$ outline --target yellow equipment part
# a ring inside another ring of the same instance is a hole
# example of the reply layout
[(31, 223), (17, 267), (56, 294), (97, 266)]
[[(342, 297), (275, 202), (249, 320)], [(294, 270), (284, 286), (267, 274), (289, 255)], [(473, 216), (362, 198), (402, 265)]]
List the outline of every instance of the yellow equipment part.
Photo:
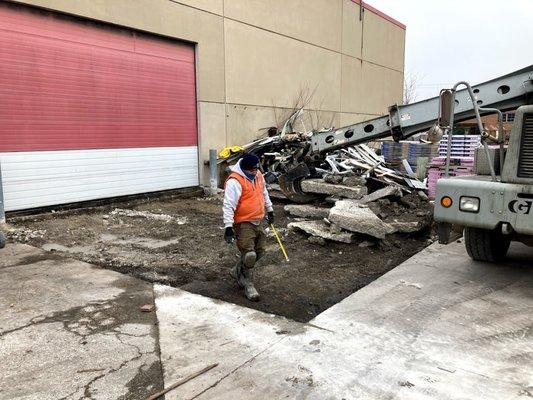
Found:
[(244, 151), (244, 148), (239, 146), (228, 146), (230, 147), (226, 147), (219, 152), (218, 157), (224, 159), (228, 158), (232, 155), (236, 153), (239, 153)]

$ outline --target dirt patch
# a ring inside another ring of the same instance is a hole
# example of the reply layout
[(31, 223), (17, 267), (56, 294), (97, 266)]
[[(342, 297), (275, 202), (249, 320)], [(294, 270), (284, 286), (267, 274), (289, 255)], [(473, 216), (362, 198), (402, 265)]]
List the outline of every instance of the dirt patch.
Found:
[[(375, 241), (362, 236), (353, 244), (327, 242), (325, 246), (308, 239), (307, 235), (286, 229), (287, 224), (295, 219), (284, 214), (283, 203), (275, 204), (278, 229), (282, 235), (291, 261), (286, 263), (273, 237), (269, 238), (269, 252), (260, 262), (256, 275), (256, 286), (262, 297), (259, 303), (249, 303), (242, 295), (241, 291), (229, 275), (229, 269), (237, 260), (237, 248), (224, 243), (221, 219), (221, 200), (217, 198), (191, 198), (154, 200), (142, 204), (125, 202), (103, 207), (66, 213), (58, 213), (17, 219), (12, 223), (13, 229), (9, 234), (11, 240), (28, 243), (58, 254), (67, 254), (75, 258), (151, 281), (172, 285), (192, 292), (280, 315), (299, 321), (307, 321), (352, 293), (363, 287), (430, 244), (428, 231), (411, 234), (391, 234), (383, 241)], [(418, 218), (432, 218), (429, 204), (420, 202), (415, 195), (398, 204), (385, 201), (372, 205), (386, 220), (399, 218), (403, 220), (416, 213)]]

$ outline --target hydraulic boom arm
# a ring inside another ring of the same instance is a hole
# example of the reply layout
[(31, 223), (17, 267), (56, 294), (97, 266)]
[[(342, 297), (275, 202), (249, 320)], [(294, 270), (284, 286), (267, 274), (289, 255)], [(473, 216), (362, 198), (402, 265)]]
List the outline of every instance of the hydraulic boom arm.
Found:
[[(407, 105), (394, 105), (389, 108), (389, 115), (329, 131), (312, 133), (311, 148), (312, 152), (325, 152), (377, 139), (391, 136), (396, 140), (403, 139), (430, 128), (436, 123), (439, 112), (439, 96)], [(530, 103), (533, 92), (533, 65), (525, 68), (495, 79), (476, 85), (472, 87), (478, 105), (485, 108), (512, 109)], [(456, 93), (455, 121), (460, 121), (476, 117), (474, 109), (466, 88)]]

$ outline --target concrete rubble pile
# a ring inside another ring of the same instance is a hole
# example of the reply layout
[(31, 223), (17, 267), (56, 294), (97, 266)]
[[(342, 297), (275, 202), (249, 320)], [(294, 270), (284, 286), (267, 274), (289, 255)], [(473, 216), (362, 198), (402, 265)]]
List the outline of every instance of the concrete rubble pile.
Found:
[[(431, 227), (431, 206), (425, 193), (426, 185), (414, 177), (393, 169), (388, 166), (384, 158), (367, 145), (361, 144), (310, 157), (309, 150), (312, 133), (286, 133), (285, 126), (280, 134), (274, 127), (274, 134), (243, 146), (244, 151), (254, 153), (260, 157), (264, 173), (272, 197), (288, 200), (282, 192), (277, 179), (297, 164), (304, 162), (312, 174), (301, 182), (301, 189), (306, 193), (316, 197), (312, 204), (287, 204), (284, 209), (294, 220), (287, 225), (290, 229), (303, 231), (310, 235), (310, 242), (324, 244), (328, 241), (347, 243), (366, 243), (365, 247), (386, 239), (386, 235), (397, 234), (414, 235)], [(240, 154), (235, 154), (222, 161), (232, 164), (239, 158)]]
[(288, 228), (305, 232), (311, 236), (310, 241), (321, 243), (314, 238), (320, 238), (326, 241), (330, 241), (346, 243), (360, 243), (364, 242), (373, 244), (386, 239), (387, 235), (394, 234), (412, 235), (430, 229), (432, 217), (431, 206), (424, 194), (413, 193), (403, 196), (402, 191), (394, 187), (386, 187), (362, 196), (358, 199), (348, 198), (328, 199), (328, 201), (313, 205), (288, 204), (283, 208), (295, 221), (288, 224)]
[(413, 235), (430, 230), (432, 218), (432, 207), (424, 191), (405, 187), (393, 181), (386, 184), (382, 181), (368, 174), (357, 175), (353, 173), (344, 174), (327, 172), (322, 178), (307, 179), (300, 184), (304, 191), (319, 196), (313, 204), (287, 204), (284, 211), (296, 220), (289, 223), (288, 228), (308, 233), (310, 242), (325, 245), (327, 241), (366, 244), (364, 247), (373, 246), (392, 234)]

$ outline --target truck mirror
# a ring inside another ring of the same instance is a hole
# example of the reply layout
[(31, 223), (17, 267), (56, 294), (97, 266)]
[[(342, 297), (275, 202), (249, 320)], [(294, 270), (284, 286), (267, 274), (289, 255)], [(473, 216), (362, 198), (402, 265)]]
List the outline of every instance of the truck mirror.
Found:
[(440, 128), (448, 128), (450, 127), (454, 112), (454, 108), (455, 104), (454, 99), (454, 91), (449, 89), (444, 89), (440, 91), (440, 96), (439, 117), (438, 124)]

